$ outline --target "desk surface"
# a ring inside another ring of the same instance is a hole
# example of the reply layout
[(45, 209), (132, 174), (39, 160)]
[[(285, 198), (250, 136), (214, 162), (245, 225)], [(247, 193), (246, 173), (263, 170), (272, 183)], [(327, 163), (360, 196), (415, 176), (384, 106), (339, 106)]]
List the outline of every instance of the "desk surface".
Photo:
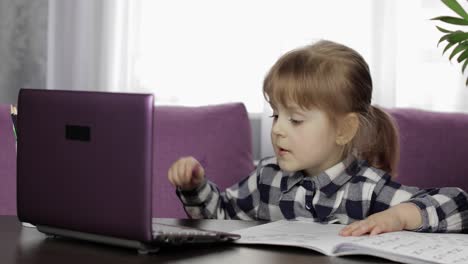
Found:
[[(76, 240), (59, 238), (58, 239), (48, 238), (34, 228), (22, 227), (15, 216), (0, 216), (0, 262), (6, 264), (33, 263), (37, 264), (70, 263), (85, 263), (116, 264), (123, 263), (127, 264), (136, 263), (140, 264), (149, 263), (214, 263), (218, 264), (237, 263), (254, 263), (258, 264), (265, 263), (271, 264), (278, 263), (305, 263), (309, 264), (316, 263), (350, 264), (367, 263), (394, 263), (383, 259), (365, 256), (341, 257), (329, 257), (310, 250), (292, 247), (230, 244), (206, 245), (193, 245), (162, 248), (159, 253), (148, 255), (138, 255), (135, 250)], [(179, 224), (192, 227), (205, 228), (222, 231), (231, 231), (259, 224), (259, 222), (253, 222), (230, 220), (192, 220), (158, 219), (159, 222), (166, 223)]]

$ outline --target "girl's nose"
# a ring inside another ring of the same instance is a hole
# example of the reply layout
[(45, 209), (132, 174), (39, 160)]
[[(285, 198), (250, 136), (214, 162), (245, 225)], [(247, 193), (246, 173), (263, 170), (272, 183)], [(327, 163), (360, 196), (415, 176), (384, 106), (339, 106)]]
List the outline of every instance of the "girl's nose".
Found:
[(281, 124), (282, 123), (279, 118), (278, 120), (275, 121), (277, 122), (273, 122), (272, 127), (272, 133), (276, 136), (283, 136), (285, 135), (284, 130)]

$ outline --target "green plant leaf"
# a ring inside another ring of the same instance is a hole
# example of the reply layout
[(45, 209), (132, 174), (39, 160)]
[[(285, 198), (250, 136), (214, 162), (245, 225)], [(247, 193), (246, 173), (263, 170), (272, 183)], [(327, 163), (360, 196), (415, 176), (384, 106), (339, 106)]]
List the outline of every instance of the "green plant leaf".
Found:
[(455, 32), (450, 34), (449, 38), (448, 36), (448, 41), (451, 42), (462, 42), (468, 40), (468, 32), (465, 32), (457, 31)]
[(462, 67), (462, 72), (463, 74), (468, 64), (468, 59), (466, 60), (465, 61)]
[(460, 63), (467, 58), (468, 58), (468, 49), (466, 45), (464, 48), (463, 54), (462, 52), (461, 54), (457, 59), (458, 62)]
[(435, 27), (440, 31), (444, 33), (451, 33), (454, 31), (447, 30), (438, 26)]
[(463, 45), (462, 44), (461, 42), (457, 47), (455, 47), (449, 57), (450, 62), (454, 56), (460, 52), (464, 51), (467, 48)]
[(457, 43), (449, 43), (444, 49), (442, 55), (444, 55), (444, 53), (454, 45)]
[(450, 33), (446, 34), (442, 37), (440, 39), (437, 45), (437, 46), (442, 42), (445, 40), (446, 40), (450, 43), (463, 41), (464, 39), (464, 35), (468, 33), (462, 32), (464, 31), (457, 30), (457, 31)]
[(438, 42), (437, 46), (439, 46), (439, 44), (445, 40), (449, 40), (448, 39), (451, 35), (452, 34), (454, 33), (450, 33), (448, 34), (447, 34), (441, 37), (439, 41)]
[[(453, 31), (437, 26), (435, 27), (444, 34), (438, 41), (437, 46), (439, 46), (441, 42), (447, 41), (447, 44), (443, 50), (442, 55), (444, 55), (450, 48), (455, 47), (453, 48), (449, 57), (450, 62), (453, 58), (457, 57), (457, 61), (461, 64), (463, 64), (461, 68), (463, 75), (468, 66), (468, 32), (460, 31), (462, 30)], [(458, 2), (458, 0), (441, 0), (443, 3), (458, 15), (461, 17), (449, 16), (440, 16), (430, 19), (433, 20), (438, 20), (453, 25), (468, 26), (468, 14), (463, 7)], [(468, 86), (468, 76), (464, 85)], [(463, 1), (468, 1), (466, 0), (460, 0)]]
[(438, 17), (430, 19), (433, 20), (439, 20), (446, 23), (457, 25), (468, 25), (468, 20), (463, 20), (465, 19), (455, 17), (447, 16), (440, 16)]
[(442, 2), (456, 13), (466, 20), (468, 20), (468, 15), (466, 11), (463, 8), (456, 0), (442, 0)]

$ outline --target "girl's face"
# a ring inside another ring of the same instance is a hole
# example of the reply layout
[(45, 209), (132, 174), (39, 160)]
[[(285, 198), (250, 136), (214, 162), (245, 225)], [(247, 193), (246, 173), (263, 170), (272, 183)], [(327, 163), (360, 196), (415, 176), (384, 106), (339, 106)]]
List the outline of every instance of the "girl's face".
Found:
[(314, 176), (340, 162), (342, 158), (343, 147), (336, 143), (337, 132), (335, 127), (324, 112), (318, 109), (304, 110), (294, 105), (288, 107), (280, 106), (272, 106), (273, 110), (273, 122), (271, 132), (271, 140), (279, 165), (283, 171), (296, 171), (303, 170), (310, 176)]

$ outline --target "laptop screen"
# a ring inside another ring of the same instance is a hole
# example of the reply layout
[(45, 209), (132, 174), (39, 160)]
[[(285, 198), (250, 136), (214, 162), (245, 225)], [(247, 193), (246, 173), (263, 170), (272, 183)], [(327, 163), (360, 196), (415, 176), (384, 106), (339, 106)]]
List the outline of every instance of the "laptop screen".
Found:
[(18, 100), (17, 197), (18, 218), (22, 221), (40, 225), (143, 241), (151, 241), (151, 192), (153, 108), (153, 94), (131, 94), (98, 92), (21, 89)]

